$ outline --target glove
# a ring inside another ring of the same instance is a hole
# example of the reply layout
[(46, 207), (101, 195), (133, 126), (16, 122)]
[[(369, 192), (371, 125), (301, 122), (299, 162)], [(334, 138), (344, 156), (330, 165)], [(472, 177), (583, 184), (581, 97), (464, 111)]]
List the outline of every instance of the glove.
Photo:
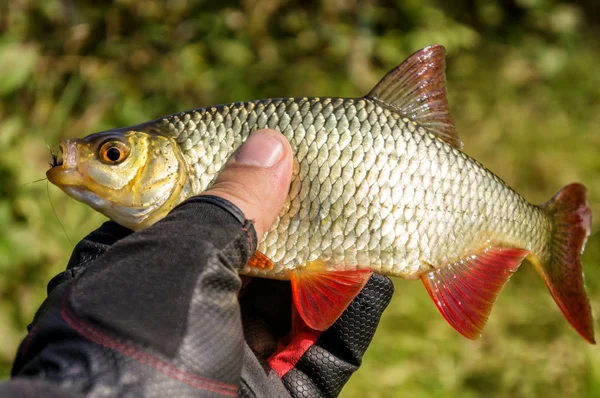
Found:
[(237, 396), (244, 352), (241, 318), (237, 297), (241, 285), (238, 270), (250, 257), (256, 244), (256, 237), (251, 223), (245, 220), (240, 211), (228, 202), (214, 197), (197, 197), (178, 207), (164, 219), (146, 230), (132, 234), (113, 223), (108, 223), (82, 241), (75, 250), (67, 270), (52, 280), (49, 286), (49, 296), (35, 316), (30, 332), (20, 348), (13, 369), (13, 377), (27, 377), (50, 382), (67, 390), (89, 396), (165, 397), (220, 396)]
[[(109, 221), (78, 244), (65, 271), (54, 278), (48, 285), (49, 296), (36, 317), (14, 363), (13, 377), (28, 377), (51, 382), (88, 395), (100, 390), (110, 391), (109, 396), (165, 396), (236, 395), (238, 386), (243, 397), (265, 397), (282, 396), (305, 397), (337, 396), (351, 375), (360, 366), (360, 360), (372, 338), (381, 315), (394, 292), (390, 279), (375, 274), (332, 328), (322, 333), (308, 329), (296, 334), (294, 341), (286, 341), (291, 329), (291, 294), (289, 282), (258, 279), (252, 281), (243, 292), (241, 303), (244, 336), (248, 342), (244, 344), (235, 309), (223, 311), (217, 320), (207, 314), (206, 308), (220, 305), (213, 299), (210, 306), (195, 309), (199, 314), (194, 324), (206, 326), (201, 328), (188, 328), (187, 332), (172, 326), (186, 324), (183, 320), (174, 321), (181, 312), (175, 303), (165, 314), (165, 309), (152, 309), (156, 305), (140, 303), (143, 294), (170, 301), (161, 277), (156, 280), (144, 275), (145, 260), (130, 264), (128, 270), (119, 270), (116, 282), (110, 277), (115, 275), (97, 267), (95, 280), (107, 283), (106, 295), (124, 296), (132, 305), (123, 314), (120, 308), (110, 308), (116, 297), (107, 299), (87, 284), (71, 292), (72, 307), (66, 306), (67, 294), (74, 281), (81, 279), (88, 267), (96, 267), (98, 258), (108, 256), (112, 244), (129, 235), (130, 231)], [(198, 368), (207, 365), (202, 378), (192, 384), (204, 389), (201, 394), (185, 386), (185, 371), (179, 372), (177, 364), (185, 362), (185, 357)], [(132, 292), (121, 283), (141, 278), (146, 281), (145, 285), (159, 291)], [(222, 294), (228, 284), (223, 278), (215, 283)], [(85, 313), (87, 321), (74, 313), (74, 307)], [(186, 351), (180, 348), (185, 340), (193, 342)], [(230, 333), (213, 333), (210, 339), (206, 333), (212, 329)], [(118, 331), (111, 333), (107, 329), (109, 324)], [(151, 394), (144, 392), (158, 389), (161, 393)], [(170, 355), (173, 359), (165, 359), (159, 352)], [(228, 293), (237, 293), (239, 283), (235, 287)], [(196, 299), (201, 300), (203, 295), (196, 291)], [(134, 235), (127, 240), (141, 241)], [(176, 338), (187, 333), (186, 338)], [(55, 396), (65, 396), (64, 391)]]
[[(335, 396), (358, 365), (393, 290), (389, 279), (379, 276), (374, 276), (338, 321), (323, 333), (300, 327), (292, 331), (291, 303), (288, 282), (253, 280), (240, 295), (241, 282), (238, 273), (254, 252), (258, 238), (275, 219), (276, 214), (261, 214), (262, 208), (280, 208), (287, 191), (286, 182), (268, 180), (283, 175), (272, 170), (232, 169), (228, 166), (211, 191), (219, 196), (199, 196), (185, 202), (158, 223), (140, 232), (134, 233), (109, 221), (78, 244), (66, 270), (49, 282), (47, 299), (39, 309), (19, 350), (13, 369), (13, 381), (0, 386), (0, 395), (18, 393), (22, 396), (83, 396), (180, 397), (199, 396)], [(246, 172), (267, 175), (256, 189), (275, 202), (259, 205), (246, 188), (244, 199), (230, 187), (237, 177), (241, 183), (253, 180)], [(283, 188), (269, 196), (269, 189)], [(291, 164), (291, 155), (284, 162)]]

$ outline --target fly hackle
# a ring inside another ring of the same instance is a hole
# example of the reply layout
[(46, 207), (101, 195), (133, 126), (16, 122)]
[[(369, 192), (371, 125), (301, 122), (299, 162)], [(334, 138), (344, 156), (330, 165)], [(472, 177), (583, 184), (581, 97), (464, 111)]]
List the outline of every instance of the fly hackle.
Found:
[(57, 153), (50, 149), (51, 158), (51, 162), (49, 164), (51, 168), (61, 166), (63, 165), (63, 160), (62, 155), (61, 153)]

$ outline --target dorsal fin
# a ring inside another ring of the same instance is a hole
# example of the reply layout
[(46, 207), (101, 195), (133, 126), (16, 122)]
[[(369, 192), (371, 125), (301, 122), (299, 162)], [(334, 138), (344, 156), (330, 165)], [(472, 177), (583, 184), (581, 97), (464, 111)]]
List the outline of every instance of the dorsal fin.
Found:
[(433, 45), (420, 50), (412, 55), (400, 65), (391, 71), (368, 93), (366, 97), (378, 101), (392, 110), (418, 123), (436, 135), (456, 148), (461, 149), (463, 145), (459, 138), (449, 111), (445, 87), (445, 48), (440, 45)]

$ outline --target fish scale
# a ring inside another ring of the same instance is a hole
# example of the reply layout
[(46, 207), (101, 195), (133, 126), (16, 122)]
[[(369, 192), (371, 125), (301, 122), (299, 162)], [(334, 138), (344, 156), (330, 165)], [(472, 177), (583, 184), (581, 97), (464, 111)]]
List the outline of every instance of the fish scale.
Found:
[(132, 229), (142, 229), (156, 222), (186, 198), (206, 191), (239, 147), (257, 130), (268, 128), (281, 132), (289, 142), (294, 155), (293, 174), (288, 196), (274, 224), (264, 234), (256, 252), (241, 271), (245, 275), (290, 280), (295, 307), (306, 326), (322, 331), (330, 327), (365, 285), (372, 272), (412, 279), (420, 278), (439, 311), (453, 328), (468, 338), (478, 338), (485, 324), (497, 295), (525, 258), (531, 261), (569, 322), (588, 341), (594, 343), (593, 320), (583, 281), (581, 255), (590, 232), (591, 213), (583, 184), (567, 185), (548, 202), (538, 207), (530, 204), (485, 167), (462, 152), (462, 145), (450, 116), (445, 89), (445, 54), (442, 46), (428, 46), (391, 71), (364, 98), (289, 98), (260, 100), (207, 107), (163, 117), (140, 125), (93, 134), (83, 139), (62, 141), (63, 158), (47, 172), (48, 179), (73, 196)]
[[(246, 267), (242, 272), (248, 275), (287, 279), (289, 271), (317, 259), (349, 269), (368, 267), (383, 274), (414, 278), (426, 271), (461, 258), (491, 241), (518, 246), (537, 253), (546, 253), (544, 239), (551, 226), (549, 218), (539, 209), (530, 205), (493, 174), (475, 161), (415, 123), (367, 99), (317, 98), (290, 98), (228, 104), (174, 115), (162, 119), (159, 133), (172, 136), (181, 148), (193, 174), (193, 194), (207, 189), (229, 159), (254, 130), (269, 128), (282, 132), (290, 142), (298, 165), (286, 206), (259, 246), (259, 250), (273, 261), (274, 268), (269, 270)], [(515, 217), (500, 217), (511, 213)], [(456, 244), (460, 240), (469, 244)]]

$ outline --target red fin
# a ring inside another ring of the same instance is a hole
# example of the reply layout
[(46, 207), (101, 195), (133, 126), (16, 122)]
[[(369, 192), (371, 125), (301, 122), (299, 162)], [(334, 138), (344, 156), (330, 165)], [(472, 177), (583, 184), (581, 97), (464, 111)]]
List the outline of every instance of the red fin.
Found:
[(445, 82), (445, 48), (440, 45), (433, 45), (422, 49), (413, 54), (400, 65), (388, 73), (365, 97), (376, 100), (402, 115), (415, 121), (454, 147), (461, 149), (463, 145), (459, 137), (450, 114), (446, 93)]
[(536, 258), (532, 261), (537, 271), (543, 278), (555, 301), (567, 319), (582, 337), (590, 343), (595, 344), (593, 319), (590, 302), (585, 289), (581, 258), (591, 227), (591, 210), (587, 202), (586, 188), (580, 184), (574, 183), (565, 187), (548, 202), (541, 206), (552, 218), (551, 257), (545, 260)]
[(435, 304), (442, 315), (454, 329), (469, 339), (479, 339), (497, 296), (513, 273), (517, 270), (522, 261), (528, 254), (527, 250), (511, 248), (490, 248), (469, 256), (457, 262), (420, 276), (424, 285)]
[(345, 271), (330, 270), (324, 262), (317, 260), (300, 269), (292, 271), (290, 277), (294, 302), (301, 317), (310, 328), (323, 331), (330, 327), (339, 317), (358, 294), (370, 278), (372, 272), (368, 269)]
[(276, 371), (280, 378), (283, 378), (291, 369), (295, 367), (298, 362), (310, 347), (314, 345), (322, 332), (317, 330), (312, 329), (306, 325), (292, 303), (292, 328), (291, 333), (279, 340), (277, 349), (267, 360), (271, 368)]
[(262, 270), (269, 270), (273, 269), (274, 266), (272, 262), (269, 258), (259, 251), (256, 251), (252, 258), (251, 257), (246, 266), (254, 268), (258, 268)]

